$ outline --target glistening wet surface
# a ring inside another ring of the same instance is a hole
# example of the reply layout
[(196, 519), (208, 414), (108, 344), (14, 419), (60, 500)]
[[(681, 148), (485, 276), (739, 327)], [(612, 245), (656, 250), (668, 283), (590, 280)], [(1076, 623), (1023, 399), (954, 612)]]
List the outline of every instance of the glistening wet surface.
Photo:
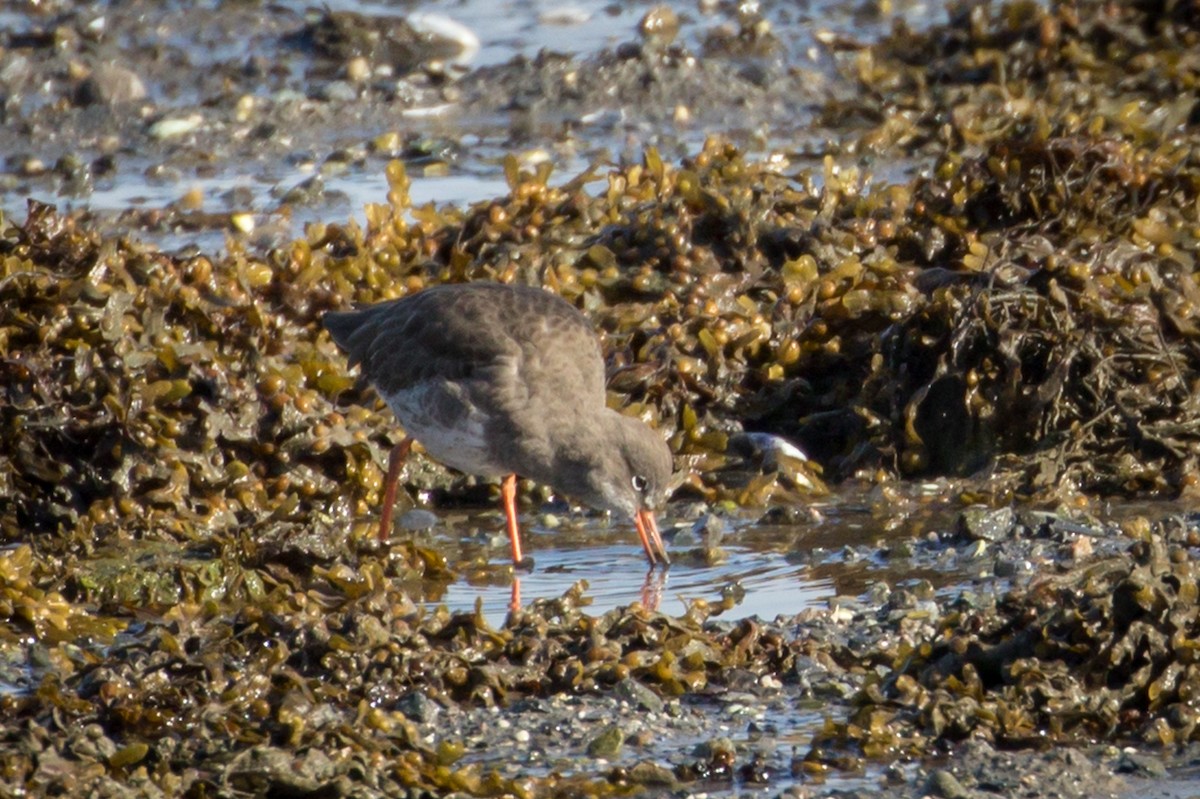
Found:
[[(764, 553), (738, 547), (726, 549), (723, 562), (711, 566), (681, 561), (666, 569), (649, 570), (639, 548), (626, 546), (593, 546), (582, 549), (538, 549), (533, 570), (516, 574), (523, 602), (559, 597), (580, 581), (587, 581), (583, 594), (588, 601), (585, 609), (590, 615), (638, 602), (671, 614), (684, 613), (689, 602), (696, 600), (718, 603), (727, 597), (732, 607), (724, 614), (731, 619), (756, 615), (767, 619), (783, 613), (796, 613), (834, 595), (832, 580), (811, 578), (809, 567), (794, 563), (778, 553)], [(494, 626), (503, 623), (511, 596), (510, 586), (490, 580), (476, 582), (460, 581), (448, 585), (439, 597), (434, 591), (428, 599), (446, 604), (451, 610), (470, 610), (481, 600), (484, 614)]]
[[(791, 153), (797, 164), (819, 164), (822, 151), (801, 97), (785, 117), (760, 121), (733, 113), (701, 124), (686, 113), (678, 124), (666, 124), (627, 102), (596, 102), (561, 124), (537, 120), (547, 109), (515, 114), (525, 103), (518, 96), (494, 106), (458, 95), (412, 97), (396, 86), (408, 73), (384, 71), (359, 87), (337, 72), (337, 88), (374, 111), (351, 110), (353, 125), (321, 123), (310, 114), (297, 123), (272, 123), (265, 109), (290, 106), (320, 109), (332, 100), (324, 88), (327, 78), (307, 48), (287, 44), (317, 12), (308, 3), (278, 3), (247, 30), (200, 3), (207, 23), (180, 25), (169, 9), (147, 9), (146, 33), (129, 35), (200, 71), (240, 70), (249, 51), (272, 76), (230, 92), (244, 105), (232, 119), (214, 111), (225, 103), (152, 60), (143, 64), (128, 47), (120, 56), (146, 90), (142, 110), (125, 116), (147, 120), (102, 137), (94, 132), (27, 134), (10, 148), (7, 182), (0, 182), (0, 208), (10, 219), (22, 219), (29, 196), (93, 218), (170, 249), (190, 247), (212, 253), (225, 249), (227, 235), (251, 247), (277, 246), (300, 234), (308, 223), (362, 222), (364, 204), (382, 202), (388, 190), (383, 167), (394, 156), (409, 164), (415, 204), (427, 198), (461, 206), (505, 193), (503, 157), (511, 152), (529, 163), (552, 162), (561, 181), (574, 176), (590, 163), (639, 158), (647, 145), (681, 155), (696, 151), (709, 132), (720, 132), (757, 154)], [(341, 1), (324, 5), (329, 12), (360, 14), (384, 26), (403, 20), (464, 47), (453, 73), (499, 70), (510, 61), (562, 54), (584, 59), (640, 41), (639, 22), (660, 3), (585, 0), (568, 4), (463, 0), (409, 4)], [(793, 4), (678, 4), (676, 42), (703, 58), (716, 40), (728, 40), (746, 20), (759, 14), (777, 45), (768, 53), (724, 53), (732, 68), (765, 83), (782, 62), (813, 71), (816, 83), (835, 78), (831, 60), (818, 40), (879, 36), (899, 17), (920, 28), (941, 16), (922, 3), (896, 2), (885, 15), (872, 7), (821, 0), (797, 9)], [(70, 20), (94, 37), (117, 36), (130, 25), (121, 7), (80, 8)], [(13, 36), (34, 37), (54, 25), (40, 14), (3, 11), (0, 20)], [(30, 115), (53, 95), (13, 86), (9, 100)], [(258, 136), (261, 131), (272, 147), (238, 151), (234, 142)], [(187, 130), (173, 134), (143, 131), (164, 120)], [(7, 71), (22, 76), (28, 67), (21, 59)]]
[(649, 569), (632, 524), (579, 511), (569, 514), (522, 514), (523, 539), (532, 567), (513, 570), (501, 514), (440, 514), (428, 530), (415, 534), (415, 543), (444, 552), (461, 578), (449, 583), (428, 583), (417, 589), (429, 609), (443, 604), (452, 611), (472, 611), (478, 603), (492, 626), (504, 624), (516, 587), (521, 603), (558, 599), (582, 581), (579, 593), (585, 612), (596, 615), (637, 602), (670, 614), (681, 614), (697, 600), (722, 619), (773, 619), (865, 594), (877, 583), (903, 585), (926, 581), (935, 590), (950, 590), (979, 576), (977, 561), (935, 555), (932, 542), (951, 533), (955, 517), (943, 508), (922, 509), (900, 520), (884, 515), (857, 491), (812, 503), (790, 524), (751, 519), (744, 511), (729, 517), (705, 513), (691, 520), (673, 517), (670, 508), (660, 522), (673, 562), (669, 568)]

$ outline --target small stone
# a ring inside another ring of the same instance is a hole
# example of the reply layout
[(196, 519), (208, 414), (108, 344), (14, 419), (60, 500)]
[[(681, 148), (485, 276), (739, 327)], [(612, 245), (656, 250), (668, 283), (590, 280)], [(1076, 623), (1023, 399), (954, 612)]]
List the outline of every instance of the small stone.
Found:
[(612, 758), (619, 753), (624, 743), (625, 737), (624, 733), (618, 725), (613, 724), (607, 726), (590, 741), (587, 746), (587, 752), (590, 756), (600, 758)]
[(434, 513), (430, 511), (422, 509), (410, 509), (398, 518), (397, 523), (400, 529), (408, 531), (419, 531), (431, 529), (437, 525), (439, 520), (438, 516)]
[(631, 783), (646, 786), (674, 786), (678, 783), (675, 775), (670, 769), (650, 761), (640, 761), (628, 770), (628, 778)]
[(350, 59), (346, 65), (346, 74), (349, 80), (354, 83), (362, 83), (371, 77), (371, 67), (369, 62), (365, 57), (357, 56)]
[(346, 81), (336, 80), (330, 82), (318, 90), (316, 98), (328, 102), (345, 102), (347, 103), (356, 101), (358, 97), (358, 90), (350, 83)]
[(669, 43), (676, 37), (680, 27), (680, 22), (678, 16), (672, 8), (664, 4), (654, 7), (644, 15), (639, 23), (639, 31), (643, 38)]
[(548, 8), (538, 13), (538, 22), (543, 25), (552, 26), (572, 26), (584, 24), (591, 19), (592, 13), (587, 9), (576, 6), (563, 6), (552, 8)]
[(11, 85), (17, 84), (29, 78), (32, 73), (32, 66), (30, 61), (26, 56), (17, 54), (11, 50), (6, 53), (3, 66), (0, 66), (0, 84)]
[(203, 208), (204, 200), (204, 194), (203, 189), (197, 186), (190, 188), (180, 196), (176, 202), (177, 206), (185, 210), (198, 211)]
[(16, 173), (24, 177), (34, 177), (39, 176), (47, 172), (48, 168), (45, 162), (41, 159), (35, 156), (28, 156), (20, 159), (17, 165)]
[(642, 51), (640, 45), (634, 42), (627, 41), (619, 44), (616, 49), (616, 56), (621, 60), (630, 60), (639, 58)]
[(258, 102), (256, 98), (252, 95), (247, 94), (239, 97), (235, 107), (235, 118), (240, 122), (245, 122), (251, 119), (254, 114)]
[(735, 756), (736, 750), (732, 741), (727, 737), (718, 737), (711, 740), (698, 743), (693, 751), (693, 755), (704, 760), (712, 760), (716, 758), (724, 758), (731, 759)]
[[(183, 174), (178, 168), (162, 164), (154, 164), (144, 169), (142, 175), (152, 185), (160, 186), (179, 183), (183, 178)], [(201, 190), (198, 195), (203, 199), (203, 193)]]
[(927, 789), (930, 793), (942, 799), (969, 799), (970, 793), (952, 773), (943, 769), (938, 769), (931, 774), (928, 782)]
[(175, 138), (185, 135), (199, 128), (203, 122), (203, 117), (199, 114), (192, 114), (182, 117), (170, 117), (164, 118), (152, 124), (149, 129), (149, 135), (153, 138), (161, 140)]
[(231, 228), (239, 232), (246, 234), (253, 232), (256, 224), (253, 214), (248, 212), (236, 212), (231, 214), (229, 219)]
[(613, 690), (617, 696), (635, 707), (643, 709), (649, 712), (658, 713), (662, 712), (664, 708), (664, 702), (654, 691), (633, 678), (625, 678), (616, 683)]
[(721, 517), (710, 513), (697, 520), (692, 526), (691, 533), (699, 542), (705, 550), (719, 547), (727, 530), (727, 524)]
[(479, 50), (482, 45), (478, 35), (466, 25), (442, 14), (418, 12), (409, 14), (406, 18), (407, 22), (424, 37), (440, 46), (451, 44), (459, 51), (448, 59), (453, 63), (462, 64), (469, 62)]
[(312, 205), (321, 201), (325, 194), (325, 181), (320, 175), (315, 175), (304, 180), (284, 193), (281, 198), (281, 202), (291, 205)]
[(432, 723), (441, 712), (441, 708), (426, 695), (418, 691), (414, 691), (407, 694), (397, 702), (396, 708), (410, 720), (420, 723)]
[(993, 509), (982, 507), (973, 507), (963, 511), (959, 519), (959, 532), (961, 536), (974, 541), (982, 540), (996, 542), (1011, 538), (1016, 522), (1015, 514), (1012, 508)]
[(1116, 773), (1125, 774), (1134, 774), (1140, 776), (1160, 779), (1168, 777), (1168, 771), (1162, 760), (1156, 756), (1126, 749), (1122, 754), (1115, 768)]
[(993, 566), (993, 572), (998, 577), (1005, 578), (1013, 576), (1017, 574), (1019, 570), (1019, 562), (1009, 559), (998, 559)]
[(984, 540), (975, 540), (968, 545), (963, 552), (963, 556), (968, 559), (976, 560), (984, 557), (988, 551), (988, 542)]
[(109, 757), (109, 765), (115, 768), (124, 768), (136, 764), (145, 758), (149, 751), (149, 745), (143, 742), (137, 742), (128, 745), (118, 750)]
[(376, 136), (371, 142), (370, 147), (372, 151), (379, 153), (396, 154), (400, 153), (404, 145), (404, 139), (398, 131), (389, 131)]
[(76, 86), (73, 99), (77, 106), (102, 105), (117, 105), (139, 101), (147, 97), (147, 90), (139, 75), (131, 70), (115, 64), (102, 64), (96, 68)]
[(877, 582), (872, 584), (866, 593), (866, 602), (868, 606), (873, 607), (880, 606), (887, 603), (891, 595), (892, 591), (891, 586), (883, 582)]

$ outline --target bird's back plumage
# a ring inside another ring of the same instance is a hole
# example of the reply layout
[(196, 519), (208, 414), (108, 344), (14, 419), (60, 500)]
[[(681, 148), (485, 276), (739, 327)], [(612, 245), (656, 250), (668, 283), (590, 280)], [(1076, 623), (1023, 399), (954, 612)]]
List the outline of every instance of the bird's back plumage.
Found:
[(386, 401), (407, 430), (439, 460), (463, 471), (490, 475), (515, 472), (549, 483), (557, 447), (586, 436), (605, 409), (604, 366), (596, 337), (587, 318), (563, 299), (540, 289), (487, 283), (434, 286), (410, 296), (355, 311), (326, 314), (325, 327)]

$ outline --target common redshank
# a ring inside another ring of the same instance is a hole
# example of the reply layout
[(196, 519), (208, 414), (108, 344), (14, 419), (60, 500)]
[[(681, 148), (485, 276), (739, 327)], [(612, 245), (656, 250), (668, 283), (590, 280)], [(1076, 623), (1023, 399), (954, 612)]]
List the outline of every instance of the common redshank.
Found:
[(545, 484), (592, 507), (632, 516), (651, 567), (670, 563), (652, 512), (663, 504), (673, 468), (670, 452), (662, 438), (645, 423), (606, 407), (604, 366), (599, 343), (586, 317), (562, 298), (538, 288), (485, 283), (432, 286), (409, 296), (348, 312), (329, 312), (323, 325), (393, 411), (407, 435), (390, 453), (379, 538), (388, 538), (399, 473), (415, 439), (434, 459), (465, 473), (502, 478), (501, 493), (514, 564), (523, 562), (515, 499), (517, 475)]

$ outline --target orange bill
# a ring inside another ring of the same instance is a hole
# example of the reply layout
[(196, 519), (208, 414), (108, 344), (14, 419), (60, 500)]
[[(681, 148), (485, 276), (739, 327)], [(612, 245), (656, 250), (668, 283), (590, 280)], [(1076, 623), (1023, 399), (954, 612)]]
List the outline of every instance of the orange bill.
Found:
[(670, 565), (670, 559), (666, 551), (652, 511), (645, 509), (639, 509), (635, 515), (635, 522), (638, 532), (649, 562), (652, 567), (660, 562), (666, 565)]

